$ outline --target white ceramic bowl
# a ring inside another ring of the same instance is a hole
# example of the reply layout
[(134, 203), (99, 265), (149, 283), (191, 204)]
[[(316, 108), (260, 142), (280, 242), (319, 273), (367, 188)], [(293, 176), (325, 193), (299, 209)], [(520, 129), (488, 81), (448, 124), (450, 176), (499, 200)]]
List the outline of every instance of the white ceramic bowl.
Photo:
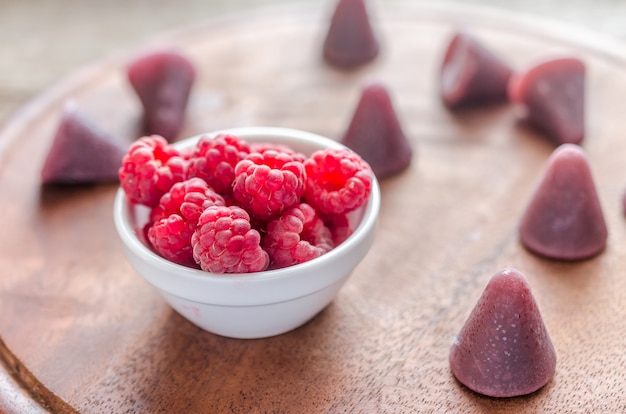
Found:
[[(365, 206), (351, 215), (356, 224), (355, 232), (341, 244), (329, 252), (311, 261), (282, 269), (246, 274), (216, 275), (175, 264), (157, 255), (145, 244), (141, 235), (148, 216), (148, 208), (130, 204), (121, 189), (117, 192), (114, 204), (114, 221), (128, 261), (137, 272), (156, 288), (169, 305), (184, 317), (202, 329), (224, 336), (238, 338), (257, 338), (277, 335), (295, 329), (311, 319), (331, 302), (357, 265), (365, 257), (373, 241), (380, 204), (380, 193), (378, 183), (374, 177), (370, 198)], [(346, 148), (340, 143), (314, 134), (292, 129), (261, 127), (247, 127), (213, 132), (208, 135), (223, 133), (234, 134), (251, 142), (270, 142), (287, 145), (307, 155), (318, 149), (329, 148)], [(179, 148), (192, 147), (199, 137), (193, 137), (174, 144)]]

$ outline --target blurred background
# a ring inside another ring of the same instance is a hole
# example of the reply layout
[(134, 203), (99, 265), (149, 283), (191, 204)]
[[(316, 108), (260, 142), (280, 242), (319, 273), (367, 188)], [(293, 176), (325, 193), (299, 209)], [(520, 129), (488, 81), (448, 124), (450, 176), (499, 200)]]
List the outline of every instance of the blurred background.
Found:
[[(198, 23), (223, 15), (229, 15), (270, 6), (319, 6), (331, 12), (336, 0), (105, 0), (0, 0), (0, 123), (6, 121), (17, 109), (47, 88), (80, 67), (121, 49), (131, 47), (159, 33)], [(626, 0), (454, 0), (440, 1), (410, 0), (411, 5), (434, 4), (438, 6), (489, 8), (528, 17), (554, 21), (578, 27), (583, 31), (591, 31), (626, 43)], [(368, 0), (372, 9), (392, 7), (401, 0)]]

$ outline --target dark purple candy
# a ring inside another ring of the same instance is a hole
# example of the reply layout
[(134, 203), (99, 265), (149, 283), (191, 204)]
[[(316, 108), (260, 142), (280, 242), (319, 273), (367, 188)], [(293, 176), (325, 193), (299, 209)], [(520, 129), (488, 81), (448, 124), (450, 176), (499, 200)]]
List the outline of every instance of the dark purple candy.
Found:
[(379, 45), (372, 28), (364, 0), (338, 0), (329, 27), (323, 46), (323, 56), (329, 64), (342, 68), (352, 68), (369, 62), (375, 59), (379, 52)]
[(556, 148), (548, 161), (543, 177), (528, 206), (520, 224), (520, 238), (523, 245), (530, 250), (548, 258), (563, 260), (579, 260), (591, 257), (601, 252), (606, 246), (608, 231), (586, 156), (581, 147), (573, 144), (563, 144)]
[(397, 117), (387, 90), (381, 83), (371, 83), (363, 88), (360, 100), (357, 106), (350, 124), (341, 141), (345, 145), (359, 154), (363, 159), (369, 163), (377, 178), (381, 179), (401, 172), (409, 166), (413, 153), (412, 148), (405, 135)]
[(550, 337), (526, 279), (519, 271), (512, 269), (503, 269), (493, 276), (460, 332), (455, 338), (449, 354), (449, 361), (452, 372), (459, 381), (470, 389), (481, 394), (493, 397), (511, 397), (529, 394), (543, 387), (553, 377), (556, 366), (556, 354)]
[(127, 73), (129, 81), (139, 97), (143, 107), (143, 135), (160, 135), (169, 141), (174, 140), (182, 129), (184, 123), (186, 110), (191, 90), (196, 74), (193, 64), (183, 55), (173, 52), (158, 52), (148, 54), (137, 59), (128, 66)]
[(77, 184), (82, 183), (114, 182), (118, 181), (118, 171), (126, 150), (107, 133), (100, 128), (90, 119), (85, 115), (79, 112), (75, 104), (69, 103), (64, 108), (59, 125), (41, 172), (42, 182), (47, 183)]
[(466, 32), (460, 31), (455, 34), (451, 40), (445, 53), (440, 72), (440, 94), (445, 105), (452, 108), (502, 102), (508, 99), (507, 90), (509, 81), (513, 72), (509, 65), (484, 46), (478, 39)]
[(525, 121), (546, 135), (556, 146), (565, 143), (581, 144), (585, 134), (585, 64), (577, 58), (560, 58), (547, 61), (537, 65), (523, 73), (516, 75), (511, 81), (509, 93), (511, 100), (520, 104), (526, 109)]

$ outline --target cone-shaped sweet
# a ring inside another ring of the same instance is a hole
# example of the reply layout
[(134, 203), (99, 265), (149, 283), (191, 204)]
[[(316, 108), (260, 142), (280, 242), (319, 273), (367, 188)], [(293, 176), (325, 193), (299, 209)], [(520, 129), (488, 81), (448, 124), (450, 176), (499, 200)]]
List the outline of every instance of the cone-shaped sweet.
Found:
[(551, 340), (529, 286), (525, 278), (519, 271), (512, 269), (503, 269), (493, 276), (460, 332), (455, 338), (449, 354), (449, 362), (454, 376), (463, 384), (475, 392), (492, 397), (512, 397), (531, 393), (543, 387), (554, 375), (556, 364), (556, 354)]
[(522, 218), (519, 231), (522, 244), (531, 251), (548, 258), (562, 260), (582, 260), (598, 254), (605, 248), (608, 232), (586, 155), (581, 147), (573, 144), (561, 144), (553, 153), (549, 159), (541, 181), (532, 198)]
[(521, 104), (526, 110), (525, 120), (536, 129), (545, 134), (556, 145), (567, 143), (579, 144), (583, 141), (585, 133), (585, 76), (586, 72), (584, 63), (576, 58), (557, 58), (534, 66), (523, 73), (519, 73), (512, 78), (509, 87), (509, 94), (512, 101)]
[(379, 43), (373, 31), (367, 10), (365, 0), (338, 0), (335, 8), (323, 46), (323, 56), (329, 64), (337, 67), (349, 69), (369, 62), (375, 59), (379, 52)]
[(187, 105), (196, 74), (194, 66), (188, 58), (176, 52), (155, 52), (140, 57), (131, 63), (127, 69), (127, 75), (130, 83), (139, 97), (143, 107), (143, 135), (160, 135), (169, 141), (174, 140), (183, 127)]
[(113, 140), (111, 136), (97, 126), (85, 115), (80, 113), (74, 103), (68, 103), (64, 108), (59, 125), (41, 172), (42, 183), (55, 183), (70, 184), (108, 182), (118, 182), (118, 171), (125, 153), (125, 149)]
[(370, 83), (363, 88), (360, 99), (354, 113), (350, 124), (341, 140), (342, 143), (360, 155), (364, 160), (368, 162), (379, 180), (401, 172), (409, 166), (412, 156), (412, 148), (405, 135), (396, 114), (387, 89), (382, 83)]
[(451, 108), (503, 102), (508, 99), (507, 90), (508, 84), (513, 72), (509, 65), (483, 45), (475, 36), (463, 31), (458, 31), (452, 38), (445, 53), (440, 72), (440, 94), (445, 105)]

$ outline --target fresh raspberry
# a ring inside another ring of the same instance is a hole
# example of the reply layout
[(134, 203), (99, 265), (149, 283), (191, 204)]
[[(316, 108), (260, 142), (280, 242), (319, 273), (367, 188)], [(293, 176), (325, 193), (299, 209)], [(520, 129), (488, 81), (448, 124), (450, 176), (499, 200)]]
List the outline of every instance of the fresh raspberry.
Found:
[(257, 152), (262, 154), (269, 150), (273, 150), (279, 152), (285, 153), (291, 155), (294, 159), (296, 161), (304, 162), (307, 158), (305, 155), (294, 150), (290, 147), (285, 145), (272, 143), (251, 143), (250, 146), (251, 152)]
[(188, 266), (195, 266), (191, 244), (191, 237), (197, 226), (198, 219), (204, 209), (212, 205), (224, 205), (224, 200), (207, 185), (205, 181), (199, 178), (194, 178), (174, 184), (170, 190), (162, 196), (159, 204), (152, 210), (150, 219), (153, 224), (148, 228), (148, 239), (157, 252), (163, 257), (176, 263)]
[(243, 160), (238, 163), (235, 169), (235, 179), (233, 185), (233, 194), (236, 200), (253, 216), (262, 220), (270, 220), (278, 216), (286, 209), (298, 204), (304, 192), (306, 175), (303, 163), (295, 159), (292, 155), (274, 150), (268, 150), (263, 153), (251, 153)]
[(304, 163), (307, 175), (306, 188), (304, 198), (310, 205), (323, 214), (340, 214), (348, 212), (364, 205), (370, 195), (373, 174), (368, 164), (357, 154), (349, 150), (341, 149), (326, 149), (317, 151), (310, 156)]
[(269, 264), (269, 256), (260, 246), (260, 233), (250, 227), (250, 217), (246, 211), (236, 206), (209, 206), (200, 216), (196, 230), (193, 234), (191, 241), (194, 259), (200, 266), (202, 270), (213, 273), (240, 273), (257, 272), (265, 270)]
[(327, 215), (322, 218), (325, 224), (331, 232), (334, 246), (337, 246), (345, 241), (349, 237), (351, 236), (354, 231), (354, 229), (347, 214), (333, 214), (331, 215)]
[(305, 262), (320, 256), (333, 248), (333, 244), (331, 232), (324, 224), (313, 208), (307, 204), (303, 203), (286, 210), (281, 217), (270, 222), (267, 226), (267, 233), (264, 237), (262, 244), (264, 249), (268, 252), (271, 261), (270, 268), (275, 269)]
[(250, 153), (250, 148), (247, 142), (235, 136), (222, 134), (214, 137), (206, 136), (202, 136), (197, 143), (193, 151), (189, 157), (189, 164), (188, 177), (199, 177), (203, 179), (217, 192), (221, 194), (225, 194), (230, 192), (232, 183), (235, 176), (234, 170), (237, 163)]
[(148, 229), (148, 239), (158, 254), (164, 258), (178, 264), (191, 267), (197, 267), (193, 257), (193, 253), (191, 245), (191, 238), (197, 224), (185, 220), (184, 218), (177, 214), (173, 214), (152, 224)]
[(182, 181), (186, 173), (186, 163), (177, 150), (169, 145), (165, 139), (157, 135), (153, 135), (140, 138), (132, 144), (123, 159), (118, 173), (121, 187), (131, 202), (152, 207), (158, 204), (161, 196), (167, 192), (174, 183)]
[(153, 208), (149, 219), (154, 222), (167, 217), (173, 214), (178, 214), (182, 216), (187, 220), (197, 221), (201, 213), (210, 205), (225, 205), (225, 199), (217, 193), (201, 178), (194, 177), (184, 181), (174, 184), (167, 193), (162, 196), (158, 205)]

